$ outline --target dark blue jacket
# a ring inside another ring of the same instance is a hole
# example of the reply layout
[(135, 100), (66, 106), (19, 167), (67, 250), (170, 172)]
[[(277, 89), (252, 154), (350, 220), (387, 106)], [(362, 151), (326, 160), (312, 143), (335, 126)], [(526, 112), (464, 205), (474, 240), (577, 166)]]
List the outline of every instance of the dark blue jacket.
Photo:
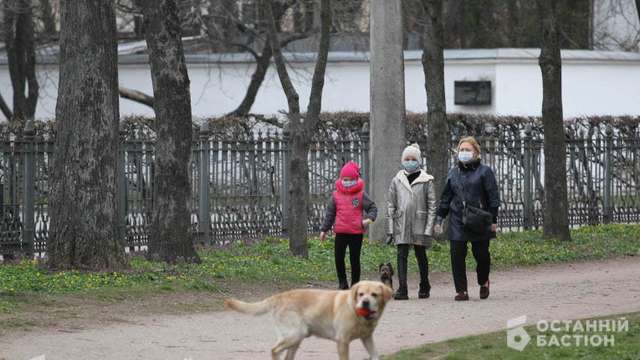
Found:
[[(437, 212), (437, 216), (436, 223), (441, 223), (446, 216), (450, 214), (448, 235), (450, 240), (457, 241), (470, 240), (469, 235), (464, 233), (462, 221), (462, 200), (463, 198), (462, 189), (464, 189), (464, 196), (467, 203), (481, 208), (493, 214), (493, 223), (497, 223), (497, 216), (500, 203), (499, 193), (494, 173), (492, 169), (476, 160), (466, 164), (460, 163), (449, 171), (446, 184), (442, 194)], [(475, 240), (489, 240), (493, 235), (488, 227), (484, 235), (473, 235), (482, 237), (482, 239), (472, 239)]]

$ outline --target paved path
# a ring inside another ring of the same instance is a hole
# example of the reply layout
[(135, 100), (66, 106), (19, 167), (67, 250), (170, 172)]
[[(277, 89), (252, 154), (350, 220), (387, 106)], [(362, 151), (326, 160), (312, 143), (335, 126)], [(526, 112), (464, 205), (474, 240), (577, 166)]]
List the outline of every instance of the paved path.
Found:
[[(434, 285), (431, 298), (427, 300), (415, 300), (416, 288), (411, 290), (412, 300), (403, 302), (391, 301), (374, 336), (380, 353), (387, 354), (403, 349), (455, 337), (504, 329), (507, 319), (527, 314), (529, 324), (541, 319), (568, 319), (636, 311), (640, 311), (640, 257), (629, 257), (610, 261), (567, 264), (525, 268), (492, 273), (492, 297), (482, 301), (478, 299), (476, 285), (470, 289), (471, 301), (459, 303), (452, 300), (453, 290), (449, 274), (434, 274), (432, 281)], [(74, 331), (66, 329), (39, 331), (0, 339), (0, 358), (24, 360), (44, 354), (47, 360), (100, 359), (252, 359), (268, 359), (270, 346), (275, 340), (270, 321), (266, 316), (257, 318), (230, 312), (214, 312), (182, 316), (159, 316), (133, 319), (130, 323), (113, 324), (105, 328)], [(298, 359), (336, 359), (336, 351), (333, 342), (311, 338), (304, 341)], [(351, 346), (352, 359), (364, 359), (366, 354), (360, 342), (353, 342)], [(474, 274), (469, 274), (470, 283), (474, 283)]]

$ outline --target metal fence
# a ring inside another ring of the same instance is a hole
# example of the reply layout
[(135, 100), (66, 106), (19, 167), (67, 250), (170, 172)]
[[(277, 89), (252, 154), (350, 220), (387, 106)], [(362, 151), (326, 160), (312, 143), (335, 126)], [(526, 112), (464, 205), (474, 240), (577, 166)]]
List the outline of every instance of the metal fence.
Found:
[[(190, 201), (194, 235), (204, 243), (222, 245), (235, 241), (244, 241), (272, 235), (281, 235), (289, 215), (283, 204), (288, 202), (287, 184), (289, 177), (286, 170), (288, 134), (284, 132), (259, 132), (247, 139), (233, 139), (203, 130), (195, 134), (191, 164), (192, 194)], [(571, 226), (612, 222), (640, 222), (640, 138), (606, 127), (594, 132), (568, 130), (567, 150), (568, 192)], [(49, 191), (48, 177), (53, 149), (52, 137), (28, 129), (17, 133), (0, 133), (0, 254), (19, 252), (44, 252), (48, 233), (49, 215), (47, 205)], [(483, 161), (494, 169), (500, 188), (502, 205), (498, 219), (502, 228), (516, 230), (537, 228), (542, 225), (544, 202), (544, 167), (543, 140), (538, 132), (524, 129), (509, 133), (481, 134), (478, 138), (483, 150)], [(154, 151), (155, 138), (142, 128), (131, 127), (122, 132), (119, 177), (121, 183), (120, 208), (128, 246), (135, 248), (146, 245), (148, 241), (150, 213), (153, 205)], [(323, 135), (313, 139), (309, 156), (311, 207), (308, 231), (317, 232), (322, 221), (324, 210), (340, 168), (346, 161), (353, 160), (361, 164), (367, 181), (369, 134), (366, 130)], [(427, 147), (423, 139), (418, 141), (423, 149)]]

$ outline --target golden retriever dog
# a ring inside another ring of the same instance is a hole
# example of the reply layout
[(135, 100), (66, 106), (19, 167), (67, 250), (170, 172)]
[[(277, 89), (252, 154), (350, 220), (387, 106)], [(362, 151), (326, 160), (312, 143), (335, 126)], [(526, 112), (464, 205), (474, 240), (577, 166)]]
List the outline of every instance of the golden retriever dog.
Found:
[(349, 345), (352, 340), (361, 339), (371, 359), (379, 359), (373, 340), (373, 333), (383, 312), (385, 305), (392, 297), (392, 289), (380, 282), (374, 281), (361, 281), (348, 290), (337, 291), (313, 289), (293, 290), (277, 294), (259, 302), (248, 303), (233, 299), (225, 299), (225, 307), (245, 314), (258, 315), (270, 313), (275, 321), (277, 337), (277, 342), (271, 351), (272, 359), (280, 359), (280, 355), (286, 351), (286, 360), (293, 359), (303, 339), (313, 335), (318, 337), (336, 341), (340, 360), (346, 360), (349, 356)]

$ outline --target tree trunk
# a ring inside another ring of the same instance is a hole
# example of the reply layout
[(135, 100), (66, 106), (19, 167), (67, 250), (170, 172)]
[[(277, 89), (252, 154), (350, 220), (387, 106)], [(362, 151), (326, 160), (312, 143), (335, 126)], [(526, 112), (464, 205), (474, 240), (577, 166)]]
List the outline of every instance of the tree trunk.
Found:
[(118, 159), (119, 114), (117, 64), (116, 25), (114, 3), (108, 0), (90, 0), (82, 1), (62, 0), (61, 6), (60, 61), (59, 95), (56, 107), (56, 137), (51, 179), (51, 200), (49, 212), (51, 220), (47, 245), (48, 267), (54, 269), (114, 269), (122, 267), (125, 263), (123, 238), (119, 227), (116, 172)]
[(34, 27), (31, 0), (4, 0), (4, 34), (10, 75), (13, 91), (13, 121), (21, 121), (34, 118), (38, 98), (39, 88), (35, 73)]
[[(465, 25), (464, 27), (465, 11), (464, 0), (447, 0), (446, 22), (444, 20), (441, 12), (439, 16), (439, 23), (445, 23), (446, 31), (443, 31), (443, 36), (446, 35), (447, 39), (446, 43), (448, 47), (457, 48), (465, 48)], [(439, 7), (443, 7), (441, 3)]]
[(303, 141), (301, 132), (299, 96), (289, 77), (277, 34), (277, 28), (273, 12), (271, 1), (267, 0), (262, 0), (262, 7), (266, 17), (268, 40), (271, 45), (278, 75), (288, 103), (288, 109), (289, 129), (291, 134), (289, 146), (290, 160), (287, 165), (289, 174), (289, 203), (282, 206), (288, 206), (290, 217), (285, 225), (289, 238), (289, 246), (293, 254), (304, 258), (308, 257), (308, 236), (307, 232), (308, 204), (308, 188), (303, 188), (308, 182), (308, 168), (306, 156), (308, 149), (301, 145)]
[[(297, 124), (303, 128), (295, 130), (296, 135), (292, 136), (294, 153), (291, 157), (295, 162), (291, 166), (292, 188), (297, 194), (298, 198), (291, 196), (292, 203), (289, 214), (298, 214), (298, 211), (304, 211), (304, 217), (299, 218), (290, 237), (293, 240), (304, 235), (304, 256), (306, 257), (307, 238), (308, 228), (307, 224), (309, 203), (309, 183), (308, 154), (311, 141), (319, 125), (319, 117), (322, 107), (322, 94), (330, 44), (330, 30), (332, 21), (330, 0), (322, 0), (320, 6), (321, 30), (319, 48), (313, 75), (311, 88), (305, 121)], [(299, 183), (295, 182), (300, 179)]]
[(422, 0), (425, 13), (425, 33), (423, 45), (423, 54), (422, 58), (423, 70), (426, 80), (425, 84), (427, 96), (427, 122), (428, 126), (427, 141), (427, 159), (429, 170), (435, 179), (436, 192), (438, 199), (443, 189), (448, 174), (449, 142), (449, 130), (446, 115), (446, 109), (444, 79), (444, 66), (443, 47), (444, 41), (442, 0)]
[(543, 87), (542, 120), (543, 120), (545, 169), (544, 182), (545, 193), (544, 222), (544, 238), (556, 238), (562, 240), (570, 240), (568, 217), (565, 131), (563, 122), (560, 39), (557, 20), (557, 4), (555, 0), (536, 0), (542, 25), (542, 45), (539, 62), (542, 75)]
[[(398, 159), (406, 143), (406, 118), (404, 70), (404, 61), (402, 43), (403, 28), (402, 21), (402, 0), (371, 0), (369, 9), (370, 17), (370, 133), (368, 160), (368, 187), (369, 195), (379, 208), (385, 209), (390, 180), (396, 175), (399, 163)], [(381, 216), (379, 220), (370, 225), (368, 232), (369, 240), (376, 242), (383, 242), (387, 235), (385, 222), (389, 220)], [(418, 5), (417, 9), (422, 9), (422, 4), (416, 0), (412, 2)], [(415, 23), (419, 26), (423, 21)]]
[(510, 44), (514, 44), (511, 46), (515, 46), (522, 43), (521, 38), (521, 34), (523, 26), (520, 22), (520, 9), (519, 5), (517, 1), (509, 1), (506, 5), (506, 22), (511, 30), (506, 36)]
[(277, 37), (277, 28), (270, 1), (263, 0), (263, 7), (267, 21), (268, 40), (272, 47), (272, 51), (280, 81), (286, 96), (289, 108), (290, 154), (290, 160), (287, 164), (290, 176), (290, 181), (288, 185), (290, 194), (288, 206), (290, 217), (286, 225), (290, 242), (290, 249), (294, 255), (308, 258), (308, 223), (309, 193), (308, 154), (311, 138), (318, 125), (324, 79), (328, 54), (331, 20), (331, 5), (330, 0), (321, 0), (321, 31), (320, 46), (312, 81), (312, 85), (306, 120), (302, 120), (300, 114), (299, 97), (288, 75), (284, 58), (282, 54), (280, 41)]
[(182, 44), (178, 8), (175, 0), (140, 0), (144, 18), (146, 42), (148, 46), (154, 92), (154, 108), (156, 115), (155, 123), (157, 138), (155, 150), (154, 199), (150, 241), (147, 256), (152, 259), (158, 259), (168, 262), (182, 261), (193, 262), (200, 261), (193, 245), (193, 233), (191, 229), (189, 201), (191, 194), (190, 180), (189, 176), (192, 136), (192, 121), (189, 82)]

